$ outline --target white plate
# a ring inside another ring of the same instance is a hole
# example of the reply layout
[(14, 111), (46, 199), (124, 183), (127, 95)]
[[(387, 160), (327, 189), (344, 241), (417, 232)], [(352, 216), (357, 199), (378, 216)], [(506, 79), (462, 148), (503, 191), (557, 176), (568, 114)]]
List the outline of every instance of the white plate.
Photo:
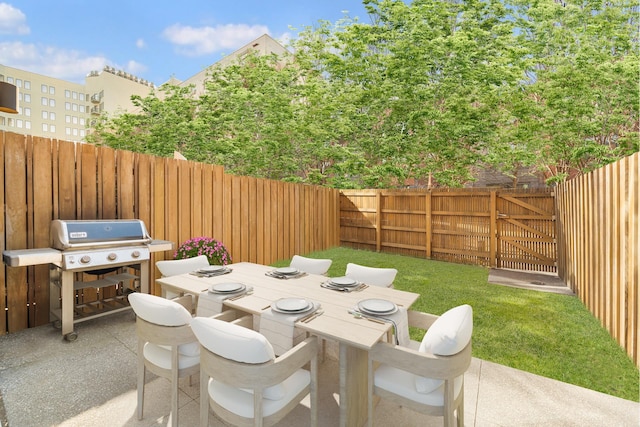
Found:
[(308, 310), (314, 306), (308, 300), (301, 298), (283, 298), (273, 303), (272, 308), (276, 311), (286, 313), (300, 313)]
[(345, 276), (343, 277), (338, 277), (332, 278), (328, 281), (332, 284), (340, 286), (353, 286), (357, 285), (357, 281), (351, 278)]
[(238, 292), (247, 289), (245, 285), (241, 283), (221, 283), (217, 284), (210, 285), (209, 291), (213, 293), (229, 293)]
[(198, 270), (199, 272), (208, 273), (213, 272), (217, 272), (226, 269), (226, 266), (218, 265), (211, 265), (207, 267), (203, 267)]
[(280, 268), (276, 268), (274, 271), (279, 274), (288, 275), (294, 275), (299, 273), (299, 271), (297, 268), (289, 267), (284, 267)]
[(398, 309), (395, 303), (387, 300), (379, 299), (369, 299), (358, 302), (358, 306), (359, 310), (369, 314), (380, 315), (387, 315), (395, 313)]

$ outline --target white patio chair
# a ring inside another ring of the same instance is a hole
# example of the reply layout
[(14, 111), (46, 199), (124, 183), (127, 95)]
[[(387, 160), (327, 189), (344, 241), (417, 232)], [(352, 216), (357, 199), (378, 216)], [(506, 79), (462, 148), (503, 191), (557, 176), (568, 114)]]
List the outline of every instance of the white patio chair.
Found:
[[(263, 335), (253, 330), (234, 324), (224, 322), (216, 319), (196, 317), (192, 322), (192, 328), (201, 345), (200, 404), (200, 427), (208, 426), (209, 407), (225, 422), (235, 426), (270, 426), (275, 424), (287, 415), (306, 395), (310, 394), (311, 426), (317, 426), (317, 342), (315, 337), (308, 338), (276, 359), (272, 345)], [(310, 371), (302, 368), (310, 362)]]
[[(210, 265), (206, 255), (200, 255), (195, 257), (182, 259), (157, 261), (156, 266), (163, 277), (168, 277), (188, 273)], [(170, 291), (166, 291), (164, 297), (168, 299), (173, 299), (182, 295), (180, 295)], [(189, 295), (191, 298), (191, 306), (193, 306), (193, 296)]]
[(464, 374), (470, 365), (472, 356), (471, 341), (473, 327), (472, 308), (468, 305), (462, 305), (445, 312), (441, 317), (409, 310), (409, 325), (428, 330), (421, 343), (413, 341), (409, 347), (403, 347), (386, 343), (378, 343), (369, 351), (368, 410), (368, 426), (373, 424), (373, 396), (375, 395), (421, 413), (444, 417), (444, 426), (453, 426), (456, 419), (458, 427), (464, 426)]
[(140, 421), (143, 417), (145, 378), (147, 370), (161, 377), (171, 380), (171, 426), (178, 426), (178, 379), (198, 373), (200, 360), (200, 346), (190, 327), (192, 317), (189, 311), (182, 305), (174, 301), (157, 296), (141, 293), (132, 293), (128, 296), (130, 304), (136, 315), (136, 332), (138, 337), (137, 360), (137, 416)]
[(320, 259), (304, 257), (299, 255), (294, 255), (290, 263), (290, 267), (296, 268), (301, 271), (311, 274), (326, 275), (326, 274), (332, 263), (332, 259)]
[(364, 266), (353, 263), (348, 263), (346, 269), (345, 276), (349, 277), (355, 280), (374, 286), (389, 287), (393, 287), (393, 282), (397, 274), (398, 270), (393, 268), (381, 268)]

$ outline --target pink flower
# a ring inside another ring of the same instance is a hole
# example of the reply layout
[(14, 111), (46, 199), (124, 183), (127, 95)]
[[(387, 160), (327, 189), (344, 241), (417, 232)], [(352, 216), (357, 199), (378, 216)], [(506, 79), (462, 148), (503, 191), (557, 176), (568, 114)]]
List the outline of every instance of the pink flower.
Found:
[(180, 259), (189, 258), (201, 255), (206, 255), (211, 265), (225, 265), (231, 262), (231, 257), (223, 243), (209, 237), (201, 236), (192, 238), (182, 243), (178, 248), (174, 254), (174, 259)]

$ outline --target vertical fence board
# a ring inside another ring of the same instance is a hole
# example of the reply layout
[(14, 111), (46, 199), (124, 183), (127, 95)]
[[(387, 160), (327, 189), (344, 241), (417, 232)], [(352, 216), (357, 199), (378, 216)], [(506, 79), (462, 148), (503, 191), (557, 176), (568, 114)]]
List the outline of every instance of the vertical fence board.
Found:
[[(0, 231), (2, 238), (0, 241), (0, 248), (3, 252), (7, 247), (8, 238), (5, 223), (7, 218), (6, 213), (6, 199), (5, 195), (8, 181), (5, 176), (5, 164), (7, 144), (5, 140), (10, 135), (4, 132), (0, 132), (0, 180), (1, 188), (5, 190), (0, 193), (0, 217), (3, 221), (0, 221)], [(7, 277), (7, 268), (0, 268), (0, 280), (2, 280), (3, 285), (0, 286), (0, 311), (3, 315), (0, 315), (0, 334), (4, 335), (8, 332), (7, 317), (8, 313), (7, 306), (7, 286), (8, 282)]]
[[(6, 249), (20, 249), (27, 246), (27, 214), (26, 210), (27, 206), (26, 195), (27, 186), (26, 179), (26, 142), (24, 136), (15, 134), (5, 134), (4, 159), (5, 185), (10, 186), (11, 190), (5, 192), (5, 231)], [(6, 275), (6, 294), (8, 310), (7, 315), (7, 332), (14, 332), (28, 327), (28, 305), (27, 268), (22, 267), (8, 269)]]
[[(33, 192), (33, 204), (34, 208), (33, 219), (33, 228), (40, 231), (34, 233), (33, 247), (48, 247), (50, 225), (53, 218), (53, 212), (52, 195), (55, 194), (52, 187), (52, 156), (51, 141), (41, 138), (33, 138), (33, 160), (32, 164), (33, 184), (39, 190)], [(49, 267), (45, 265), (34, 266), (33, 286), (34, 290), (33, 299), (34, 303), (33, 318), (33, 325), (40, 325), (49, 322), (49, 285), (48, 281), (49, 275)]]

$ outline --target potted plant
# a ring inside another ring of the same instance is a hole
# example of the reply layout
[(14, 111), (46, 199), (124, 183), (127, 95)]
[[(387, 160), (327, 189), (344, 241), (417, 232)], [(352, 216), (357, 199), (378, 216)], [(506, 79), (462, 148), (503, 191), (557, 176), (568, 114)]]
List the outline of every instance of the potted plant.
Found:
[(201, 236), (189, 239), (179, 245), (174, 254), (174, 259), (183, 259), (203, 255), (207, 256), (210, 265), (226, 265), (231, 263), (231, 256), (223, 243), (210, 237)]

